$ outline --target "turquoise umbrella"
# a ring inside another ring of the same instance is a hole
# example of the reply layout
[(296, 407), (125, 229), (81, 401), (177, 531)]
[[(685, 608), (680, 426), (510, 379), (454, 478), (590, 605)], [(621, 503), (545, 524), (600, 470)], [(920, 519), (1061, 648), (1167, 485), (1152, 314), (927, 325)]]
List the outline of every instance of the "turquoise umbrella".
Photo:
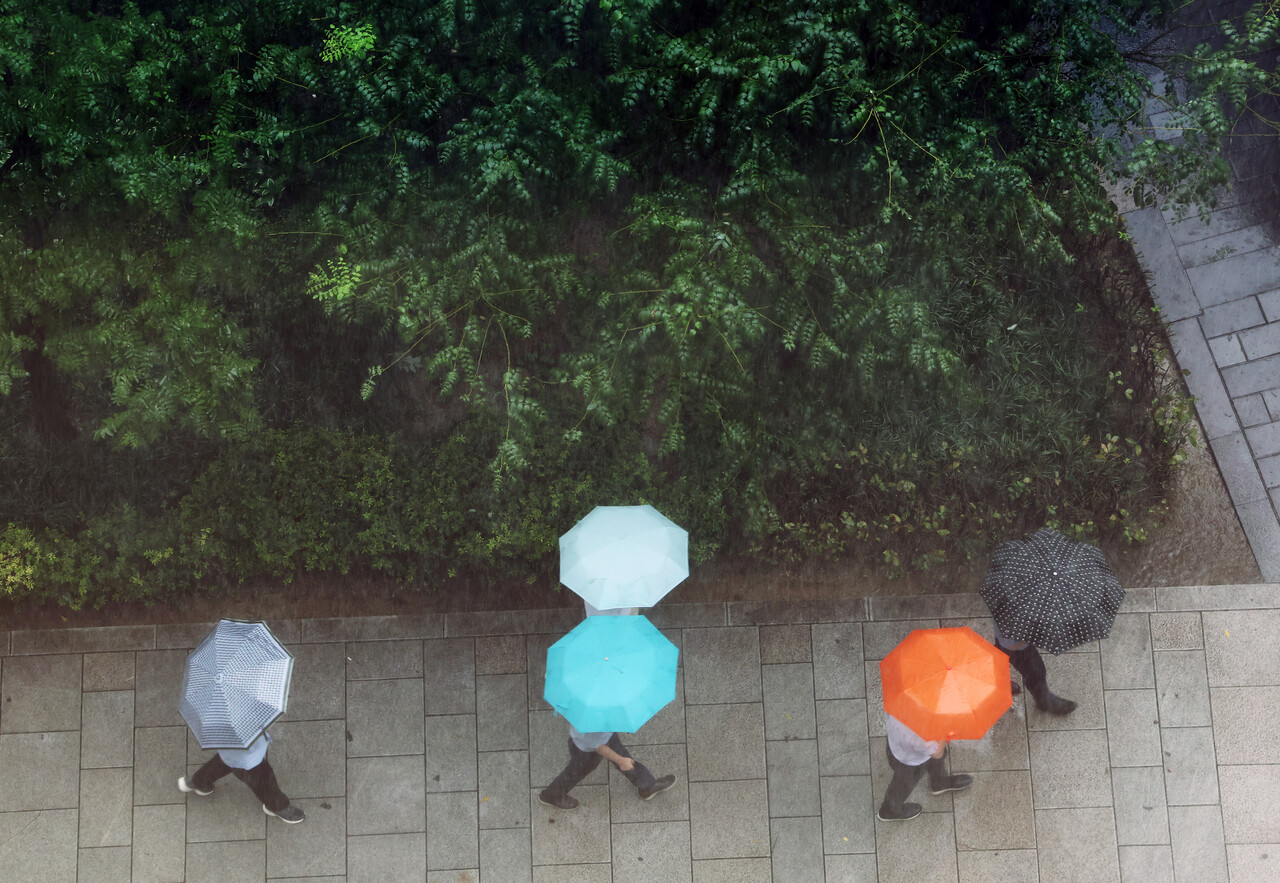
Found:
[(688, 533), (648, 504), (637, 506), (598, 506), (560, 538), (560, 581), (596, 608), (602, 610), (626, 607), (650, 607), (688, 576)]
[(678, 650), (645, 616), (589, 617), (548, 649), (544, 699), (581, 732), (634, 732), (675, 697)]

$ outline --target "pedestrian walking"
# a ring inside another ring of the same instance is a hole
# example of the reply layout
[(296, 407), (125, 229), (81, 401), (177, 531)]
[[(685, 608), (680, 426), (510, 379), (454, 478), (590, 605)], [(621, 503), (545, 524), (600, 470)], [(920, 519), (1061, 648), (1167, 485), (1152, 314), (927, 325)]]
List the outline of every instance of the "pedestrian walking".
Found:
[(656, 779), (645, 765), (632, 757), (615, 732), (582, 733), (570, 724), (568, 745), (570, 758), (566, 767), (539, 795), (539, 803), (559, 809), (570, 810), (578, 807), (578, 801), (568, 793), (598, 766), (602, 758), (611, 761), (636, 788), (641, 798), (647, 800), (672, 787), (676, 777), (670, 774)]
[(305, 813), (290, 801), (280, 788), (273, 769), (267, 758), (268, 745), (273, 741), (265, 730), (247, 749), (221, 749), (192, 776), (179, 778), (178, 787), (181, 792), (207, 796), (211, 794), (217, 781), (230, 773), (249, 786), (262, 805), (265, 814), (276, 817), (289, 824), (297, 824), (305, 820)]
[(947, 775), (945, 759), (947, 748), (946, 742), (925, 740), (887, 712), (885, 718), (887, 740), (886, 755), (893, 774), (876, 817), (883, 821), (908, 821), (922, 814), (921, 804), (906, 802), (921, 777), (928, 772), (931, 793), (936, 795), (968, 788), (972, 783), (972, 777), (964, 774)]
[[(1005, 636), (1001, 631), (997, 622), (994, 629), (996, 646), (1008, 655), (1011, 663), (1021, 674), (1026, 688), (1041, 711), (1058, 716), (1066, 715), (1077, 709), (1077, 703), (1056, 695), (1049, 690), (1047, 683), (1047, 669), (1039, 650), (1027, 642), (1016, 641)], [(1011, 682), (1012, 692), (1016, 695), (1021, 692), (1016, 683)]]

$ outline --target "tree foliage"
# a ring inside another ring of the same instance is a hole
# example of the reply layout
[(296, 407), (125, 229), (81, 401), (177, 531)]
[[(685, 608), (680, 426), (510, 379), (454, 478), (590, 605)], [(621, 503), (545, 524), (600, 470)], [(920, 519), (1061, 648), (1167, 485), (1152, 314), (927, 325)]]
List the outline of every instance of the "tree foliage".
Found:
[[(1276, 11), (1260, 7), (1228, 44), (1168, 61), (1194, 88), (1184, 108), (1194, 135), (1123, 152), (1121, 136), (1151, 90), (1116, 40), (1167, 9), (1131, 0), (778, 0), (511, 0), (349, 4), (306, 0), (46, 3), (0, 0), (0, 388), (5, 413), (26, 427), (4, 449), (18, 489), (62, 470), (84, 484), (79, 507), (48, 491), (8, 507), (18, 559), (29, 560), (41, 529), (71, 542), (124, 505), (134, 526), (197, 506), (214, 486), (273, 523), (307, 487), (388, 496), (396, 505), (356, 526), (335, 514), (329, 536), (258, 550), (232, 519), (155, 534), (150, 556), (228, 580), (295, 567), (375, 567), (416, 578), (458, 553), (479, 567), (505, 556), (536, 568), (560, 531), (594, 503), (649, 498), (691, 527), (702, 558), (738, 540), (773, 554), (833, 550), (857, 540), (895, 555), (894, 534), (929, 534), (929, 555), (969, 551), (1023, 522), (1051, 519), (1089, 533), (1147, 507), (1183, 442), (1145, 314), (1125, 284), (1080, 258), (1117, 229), (1097, 175), (1136, 174), (1138, 191), (1204, 201), (1224, 174), (1212, 157), (1230, 119), (1276, 76), (1245, 57), (1276, 43)], [(466, 482), (433, 473), (456, 496), (448, 510), (484, 512), (484, 522), (435, 545), (409, 526), (426, 493), (403, 469), (445, 469), (465, 427)], [(290, 438), (324, 460), (312, 431), (325, 434), (353, 460), (350, 482), (260, 490), (316, 465), (261, 453)], [(149, 452), (166, 462), (163, 495), (92, 478), (88, 464), (124, 462), (125, 448)]]

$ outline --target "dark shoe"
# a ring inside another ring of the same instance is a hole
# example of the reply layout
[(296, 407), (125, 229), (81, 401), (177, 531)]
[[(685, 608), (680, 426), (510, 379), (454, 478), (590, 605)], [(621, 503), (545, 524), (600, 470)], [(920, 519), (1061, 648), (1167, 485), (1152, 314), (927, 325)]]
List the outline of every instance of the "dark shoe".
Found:
[(555, 808), (566, 810), (572, 810), (578, 806), (578, 801), (570, 796), (566, 795), (558, 798), (549, 795), (548, 791), (544, 790), (539, 794), (538, 799), (541, 804)]
[(674, 775), (666, 775), (656, 781), (654, 787), (648, 791), (641, 791), (640, 795), (643, 800), (649, 800), (658, 794), (669, 789), (674, 785), (676, 778)]
[(305, 820), (306, 817), (304, 812), (294, 804), (290, 803), (284, 808), (278, 812), (273, 812), (264, 803), (263, 810), (266, 815), (277, 817), (289, 824), (298, 824)]
[(965, 774), (957, 774), (951, 776), (940, 785), (930, 784), (931, 794), (938, 795), (950, 792), (963, 790), (969, 787), (973, 781), (973, 776)]
[(885, 815), (883, 808), (877, 811), (877, 818), (883, 821), (907, 821), (915, 818), (921, 814), (922, 808), (919, 804), (911, 803), (904, 803), (901, 814), (897, 815)]
[(1044, 700), (1037, 699), (1036, 702), (1038, 708), (1043, 712), (1057, 716), (1063, 716), (1069, 714), (1077, 708), (1077, 703), (1052, 694), (1048, 693)]
[(1022, 689), (1020, 685), (1015, 681), (1011, 681), (1011, 695), (1016, 696), (1022, 694)]
[(205, 790), (201, 790), (190, 784), (185, 777), (181, 777), (178, 781), (178, 787), (181, 792), (186, 793), (194, 793), (200, 796), (207, 796), (213, 793), (213, 789)]

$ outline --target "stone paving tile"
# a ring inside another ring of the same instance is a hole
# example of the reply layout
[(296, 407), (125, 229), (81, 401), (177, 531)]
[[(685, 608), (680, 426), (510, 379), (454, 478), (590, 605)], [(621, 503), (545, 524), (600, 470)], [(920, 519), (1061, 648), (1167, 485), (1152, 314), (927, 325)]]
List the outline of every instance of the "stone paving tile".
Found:
[[(692, 866), (694, 883), (773, 883), (771, 861), (767, 858), (750, 858), (746, 859), (728, 859), (694, 860)], [(828, 873), (828, 880), (833, 882), (835, 878)]]
[(763, 779), (765, 775), (765, 747), (762, 703), (691, 706), (686, 710), (687, 746), (690, 781), (718, 781), (744, 779)]
[[(212, 795), (204, 797), (192, 794), (186, 800), (186, 841), (193, 842), (244, 840), (262, 840), (265, 836), (267, 817), (262, 811), (262, 805), (249, 788), (231, 775), (218, 782)], [(176, 783), (171, 779), (171, 789), (177, 793)]]
[(1104, 688), (1108, 690), (1150, 688), (1155, 686), (1152, 656), (1152, 640), (1148, 613), (1121, 613), (1116, 617), (1107, 640), (1101, 642), (1101, 665)]
[(1242, 229), (1201, 240), (1179, 248), (1178, 253), (1185, 268), (1193, 267), (1237, 254), (1242, 254), (1269, 247), (1274, 244), (1264, 225), (1257, 224)]
[(1111, 883), (1120, 879), (1115, 826), (1111, 806), (1083, 808), (1038, 809), (1035, 813), (1040, 877), (1040, 883)]
[(871, 776), (838, 776), (834, 777), (822, 777), (820, 781), (823, 828), (824, 852), (830, 854), (872, 853), (876, 852), (876, 835), (875, 810), (884, 794), (873, 790)]
[(1187, 388), (1196, 400), (1196, 413), (1202, 425), (1207, 439), (1212, 440), (1229, 435), (1238, 430), (1231, 399), (1223, 378), (1219, 374), (1213, 356), (1196, 320), (1184, 317), (1181, 321), (1173, 321), (1167, 328), (1172, 348), (1179, 365), (1189, 373), (1186, 377)]
[(572, 607), (553, 609), (452, 613), (445, 616), (445, 635), (450, 637), (461, 636), (469, 637), (520, 634), (552, 634), (563, 636), (583, 620), (583, 608), (579, 603)]
[(343, 643), (314, 643), (294, 645), (289, 648), (295, 659), (286, 720), (343, 719), (346, 715), (346, 649)]
[(1161, 762), (1161, 743), (1155, 689), (1105, 690), (1105, 699), (1110, 762), (1113, 767), (1158, 766)]
[(939, 620), (935, 617), (911, 620), (871, 622), (863, 623), (863, 654), (869, 668), (873, 662), (877, 663), (886, 656), (913, 631), (920, 629), (935, 629), (939, 627)]
[(186, 849), (186, 883), (257, 883), (265, 878), (265, 843), (261, 841), (230, 841), (226, 842), (188, 842)]
[(1186, 230), (1188, 235), (1199, 235), (1205, 225), (1200, 225), (1193, 234), (1189, 228), (1170, 227), (1158, 208), (1147, 207), (1129, 212), (1123, 216), (1129, 237), (1149, 279), (1151, 289), (1157, 298), (1165, 321), (1173, 322), (1195, 316), (1200, 312), (1201, 306), (1178, 256), (1175, 246), (1176, 240), (1172, 234), (1176, 231)]
[(82, 701), (81, 755), (81, 768), (123, 767), (131, 766), (133, 762), (134, 692), (126, 691), (84, 693)]
[(83, 849), (78, 851), (76, 880), (80, 883), (98, 883), (98, 881), (128, 881), (131, 876), (132, 852), (130, 846)]
[(1203, 614), (1205, 650), (1209, 685), (1216, 687), (1268, 686), (1280, 684), (1280, 642), (1275, 639), (1280, 633), (1280, 610), (1258, 610), (1254, 611), (1210, 611)]
[(82, 675), (82, 655), (16, 656), (5, 660), (2, 674), (3, 710), (0, 714), (0, 733), (29, 733), (74, 730), (80, 729)]
[(351, 680), (363, 680), (405, 678), (422, 678), (424, 665), (423, 642), (415, 640), (395, 641), (346, 642), (346, 679)]
[(761, 659), (762, 664), (808, 663), (812, 662), (811, 625), (783, 625), (761, 626), (759, 632)]
[[(425, 742), (425, 784), (427, 792), (464, 791), (477, 791), (477, 759), (475, 715), (439, 715), (426, 717)], [(525, 797), (523, 789), (519, 798)], [(528, 788), (527, 781), (524, 790)]]
[(426, 875), (426, 883), (475, 883), (479, 869), (442, 870), (429, 870)]
[(155, 647), (155, 627), (150, 625), (127, 625), (98, 627), (37, 630), (15, 630), (10, 633), (10, 651), (13, 655), (79, 653), (104, 651), (145, 650)]
[[(188, 654), (188, 650), (156, 650), (136, 653), (135, 674), (135, 727), (185, 726), (185, 722), (177, 711), (185, 660)], [(138, 859), (135, 850), (135, 865)]]
[(25, 883), (63, 883), (76, 878), (77, 842), (77, 813), (73, 808), (56, 811), (18, 812), (0, 812), (0, 879)]
[(950, 762), (954, 770), (968, 773), (990, 770), (1025, 770), (1030, 768), (1028, 737), (1025, 714), (1026, 696), (1015, 697), (1013, 706), (1003, 714), (981, 740), (964, 740), (953, 743), (950, 748)]
[(422, 679), (397, 679), (374, 681), (350, 681), (347, 685), (347, 735), (346, 754), (350, 757), (420, 754), (424, 751), (424, 683)]
[(528, 749), (527, 678), (520, 674), (476, 676), (476, 689), (477, 748), (481, 751), (500, 750), (519, 750)]
[(465, 869), (478, 867), (478, 817), (477, 794), (473, 792), (449, 792), (426, 794), (427, 833), (427, 866), (429, 870)]
[(306, 643), (369, 641), (408, 639), (437, 638), (444, 636), (444, 616), (440, 614), (409, 614), (404, 615), (308, 619), (300, 621), (300, 641)]
[[(426, 830), (426, 799), (435, 795), (427, 795), (424, 786), (424, 768), (421, 756), (405, 755), (390, 757), (353, 757), (347, 761), (347, 831), (349, 835), (412, 833)], [(468, 796), (474, 809), (474, 792), (458, 792)]]
[(656, 626), (663, 631), (691, 628), (722, 627), (727, 624), (727, 611), (725, 602), (697, 602), (693, 603), (664, 603), (649, 609), (641, 608), (641, 612)]
[(613, 883), (689, 883), (692, 878), (689, 823), (685, 821), (621, 824), (613, 824), (612, 829)]
[(1211, 725), (1208, 681), (1205, 666), (1205, 655), (1203, 651), (1159, 651), (1154, 654), (1159, 715), (1162, 727), (1190, 727)]
[(950, 816), (940, 813), (922, 815), (908, 824), (892, 822), (875, 822), (880, 883), (918, 883), (925, 880), (941, 883), (958, 880), (957, 854), (954, 834)]
[(472, 714), (476, 712), (475, 691), (476, 670), (473, 638), (448, 638), (424, 641), (424, 677), (429, 686), (425, 706), (427, 714)]
[(1280, 843), (1267, 844), (1227, 844), (1228, 867), (1231, 879), (1235, 881), (1261, 881), (1275, 878), (1277, 874), (1277, 858), (1280, 854)]
[(691, 705), (761, 701), (761, 671), (758, 632), (754, 627), (689, 629), (684, 634), (684, 681), (686, 702)]
[(1280, 353), (1280, 326), (1274, 325), (1265, 325), (1260, 327), (1252, 328), (1239, 332), (1238, 336), (1246, 358), (1253, 360)]
[(632, 752), (659, 778), (671, 773), (676, 776), (676, 782), (671, 788), (647, 801), (640, 798), (635, 788), (625, 776), (610, 764), (602, 762), (601, 767), (607, 771), (610, 797), (611, 820), (616, 823), (685, 821), (689, 819), (687, 758), (685, 745), (653, 745)]
[(588, 864), (533, 866), (533, 883), (612, 883), (612, 870), (609, 864), (592, 863)]
[(1280, 245), (1228, 257), (1218, 261), (1192, 268), (1186, 271), (1199, 303), (1206, 307), (1264, 292), (1280, 287)]
[(135, 685), (135, 654), (130, 652), (85, 653), (83, 663), (83, 688), (84, 692), (133, 690)]
[(137, 805), (178, 804), (185, 803), (187, 799), (177, 788), (176, 780), (188, 767), (187, 737), (188, 731), (185, 727), (148, 727), (133, 730), (134, 786), (133, 802)]
[[(479, 879), (507, 881), (511, 883), (532, 883), (532, 857), (530, 836), (527, 823), (523, 828), (514, 830), (481, 830), (479, 834)], [(473, 876), (459, 878), (472, 883), (477, 879)]]
[(1039, 809), (1073, 808), (1111, 806), (1111, 779), (1109, 769), (1107, 735), (1105, 731), (1057, 731), (1053, 732), (1033, 732), (1029, 736), (1032, 775), (1035, 806)]
[(865, 700), (822, 700), (816, 703), (817, 740), (820, 776), (868, 775), (869, 771), (869, 740), (867, 728), (867, 710)]
[(885, 717), (879, 665), (867, 665), (865, 669), (866, 687), (866, 702), (868, 717), (868, 732), (871, 737), (884, 737), (886, 732), (885, 727)]
[(426, 833), (403, 834), (360, 836), (349, 836), (347, 840), (347, 883), (386, 883), (393, 880), (424, 880), (426, 876)]
[(1233, 399), (1233, 403), (1239, 419), (1240, 425), (1246, 428), (1269, 422), (1271, 417), (1266, 407), (1264, 397), (1260, 394), (1254, 394)]
[(960, 850), (1012, 850), (1035, 849), (1031, 779), (1030, 771), (991, 771), (974, 775), (974, 784), (964, 791), (954, 794), (956, 847)]
[(1216, 745), (1218, 764), (1257, 764), (1274, 762), (1276, 757), (1275, 747), (1269, 744), (1280, 725), (1280, 687), (1235, 687), (1231, 688), (1211, 688), (1214, 740)]
[(1223, 830), (1227, 843), (1259, 843), (1280, 842), (1280, 764), (1245, 766), (1220, 766), (1218, 772)]
[(1240, 335), (1236, 334), (1229, 334), (1208, 341), (1215, 363), (1220, 367), (1227, 367), (1245, 362), (1248, 358), (1245, 353)]
[(505, 636), (479, 637), (475, 639), (476, 673), (482, 675), (505, 674), (522, 674), (528, 672), (528, 660), (526, 654), (526, 635), (506, 635)]
[(771, 850), (773, 879), (799, 883), (824, 883), (826, 879), (821, 818), (815, 817), (799, 817), (795, 818), (776, 818), (771, 821)]
[(79, 732), (56, 732), (52, 733), (15, 734), (0, 735), (0, 812), (75, 809), (79, 798)]
[(82, 771), (80, 778), (79, 813), (79, 847), (129, 846), (132, 839), (132, 771), (126, 768), (116, 769), (95, 769)]
[(534, 865), (562, 865), (580, 863), (606, 863), (612, 860), (610, 841), (609, 798), (607, 785), (578, 785), (572, 793), (579, 803), (579, 808), (568, 812), (545, 806), (537, 802), (538, 789), (532, 789), (530, 793), (532, 826), (532, 852)]
[(294, 799), (294, 801), (307, 815), (306, 821), (301, 825), (269, 824), (266, 830), (266, 869), (268, 878), (291, 878), (337, 876), (345, 874), (347, 869), (346, 802), (343, 798)]
[(186, 830), (186, 808), (182, 806), (135, 806), (133, 814), (132, 883), (171, 883), (185, 878)]
[(1117, 840), (1120, 845), (1168, 844), (1169, 840), (1168, 818), (1163, 770), (1158, 766), (1146, 767), (1114, 768), (1112, 772), (1113, 793)]
[[(1280, 509), (1280, 492), (1273, 490), (1270, 495), (1251, 502), (1237, 504), (1236, 509), (1243, 529), (1253, 551), (1263, 580), (1275, 584), (1280, 583), (1280, 524), (1275, 515)], [(1280, 372), (1280, 361), (1273, 367)]]
[(769, 855), (769, 821), (767, 813), (767, 786), (763, 779), (746, 781), (718, 782), (694, 782), (689, 785), (690, 825), (693, 858), (743, 858)]
[(1198, 728), (1167, 728), (1162, 730), (1163, 761), (1166, 794), (1169, 805), (1216, 804), (1219, 800), (1217, 768), (1213, 729), (1208, 727)]
[[(1273, 322), (1280, 321), (1280, 290), (1276, 290), (1259, 295), (1258, 299), (1262, 307), (1264, 315), (1269, 322)], [(1273, 412), (1276, 416), (1280, 417), (1280, 415)]]
[(1275, 387), (1275, 379), (1280, 368), (1280, 354), (1262, 359), (1251, 361), (1244, 364), (1232, 366), (1222, 371), (1222, 380), (1232, 397), (1267, 391)]
[(1171, 848), (1167, 845), (1121, 845), (1119, 849), (1119, 858), (1122, 883), (1175, 883)]
[[(568, 723), (556, 713), (549, 711), (533, 711), (528, 714), (530, 733), (530, 785), (539, 791), (547, 786), (567, 764), (570, 757), (568, 747)], [(607, 771), (603, 762), (582, 781), (584, 785), (607, 785)]]
[(683, 670), (678, 668), (676, 680), (676, 694), (674, 700), (668, 704), (636, 732), (628, 735), (625, 741), (627, 745), (636, 745), (682, 743), (686, 741), (686, 708), (684, 699)]
[[(530, 710), (548, 710), (552, 707), (543, 698), (545, 686), (546, 660), (547, 649), (560, 637), (558, 635), (526, 635), (528, 691), (528, 706)], [(682, 657), (678, 666), (684, 665)]]
[(768, 796), (768, 812), (772, 818), (819, 816), (821, 812), (817, 740), (766, 741)]
[[(1280, 422), (1273, 422), (1251, 427), (1245, 430), (1246, 439), (1255, 458), (1262, 458), (1280, 454)], [(1280, 326), (1269, 326), (1274, 328), (1280, 334)]]
[(529, 813), (528, 794), (530, 787), (528, 751), (481, 752), (478, 757), (478, 774), (479, 828), (486, 829), (529, 827)]
[(992, 880), (1025, 881), (1036, 880), (1038, 875), (1036, 851), (1029, 849), (985, 851), (961, 851), (957, 854), (959, 875), (959, 883), (985, 883)]
[(1033, 702), (1025, 702), (1029, 730), (1068, 730), (1101, 728), (1105, 726), (1104, 701), (1100, 660), (1099, 655), (1094, 653), (1068, 653), (1045, 660), (1049, 687), (1054, 693), (1078, 702), (1078, 708), (1067, 716), (1057, 716), (1040, 712)]
[(1158, 607), (1162, 611), (1225, 611), (1255, 609), (1280, 609), (1280, 584), (1245, 584), (1220, 586), (1186, 586), (1162, 588), (1157, 590)]
[(274, 741), (270, 749), (271, 762), (283, 790), (291, 797), (319, 798), (328, 797), (342, 797), (346, 791), (346, 745), (344, 721), (340, 720), (280, 722), (271, 728)]
[(765, 736), (767, 740), (794, 739), (815, 739), (817, 734), (815, 713), (813, 672), (810, 664), (761, 665), (761, 676), (763, 689), (765, 724)]
[(877, 879), (877, 856), (872, 854), (825, 855), (826, 883), (864, 883)]
[(1175, 879), (1200, 883), (1225, 883), (1228, 879), (1226, 854), (1221, 813), (1218, 806), (1170, 806), (1169, 811), (1171, 843)]
[(811, 627), (815, 698), (820, 700), (837, 699), (860, 699), (866, 695), (862, 638), (862, 627), (858, 622), (816, 624)]
[(1274, 489), (1280, 486), (1280, 456), (1271, 456), (1258, 461), (1259, 468), (1263, 478), (1264, 484), (1270, 489)]
[(1203, 649), (1203, 636), (1200, 612), (1185, 612), (1183, 613), (1155, 613), (1150, 615), (1150, 624), (1153, 650), (1188, 650)]
[(799, 622), (818, 623), (834, 622), (841, 623), (863, 621), (867, 619), (867, 598), (854, 599), (796, 600), (753, 602), (732, 602), (727, 605), (728, 624), (733, 626), (782, 624)]

